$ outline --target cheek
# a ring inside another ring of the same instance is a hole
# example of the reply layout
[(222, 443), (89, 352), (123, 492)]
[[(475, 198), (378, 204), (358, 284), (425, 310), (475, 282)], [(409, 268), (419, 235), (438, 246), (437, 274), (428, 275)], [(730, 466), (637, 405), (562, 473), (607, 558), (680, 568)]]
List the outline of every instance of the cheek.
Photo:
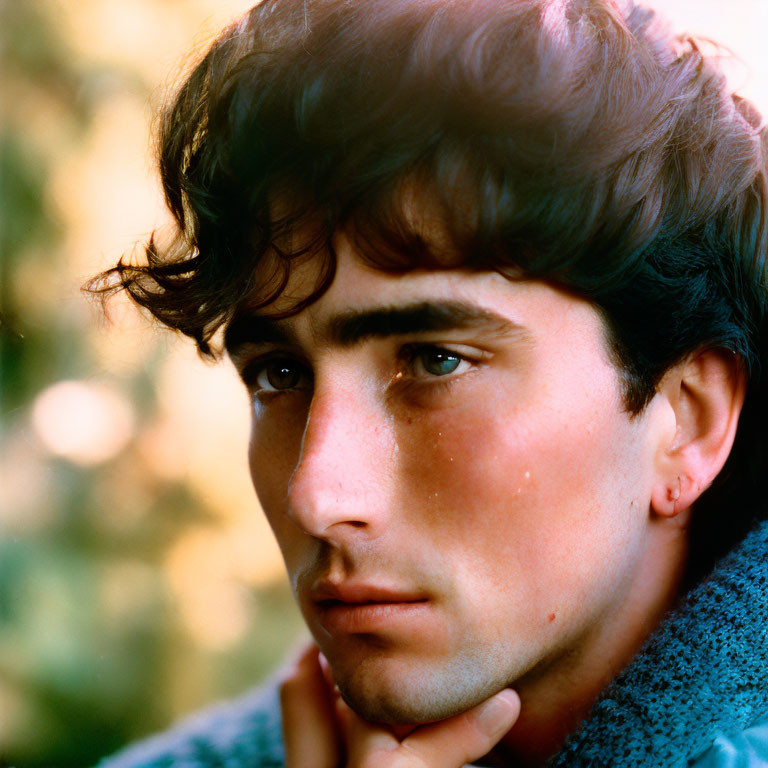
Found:
[(505, 407), (491, 397), (484, 400), (484, 407), (458, 407), (431, 414), (402, 427), (400, 439), (400, 508), (419, 511), (418, 525), (441, 551), (451, 552), (471, 570), (502, 581), (512, 569), (535, 574), (546, 561), (551, 579), (570, 580), (574, 563), (587, 559), (595, 548), (605, 545), (605, 535), (619, 535), (612, 529), (613, 505), (626, 491), (615, 484), (616, 467), (613, 445), (625, 438), (612, 418), (585, 410), (569, 409), (567, 413), (545, 408)]
[(401, 427), (399, 435), (399, 507), (419, 513), (419, 526), (429, 530), (431, 539), (445, 546), (452, 546), (454, 542), (481, 539), (493, 536), (499, 525), (501, 515), (512, 513), (522, 497), (528, 494), (534, 481), (530, 453), (501, 416), (498, 409), (490, 405), (482, 407), (459, 406), (426, 414)]

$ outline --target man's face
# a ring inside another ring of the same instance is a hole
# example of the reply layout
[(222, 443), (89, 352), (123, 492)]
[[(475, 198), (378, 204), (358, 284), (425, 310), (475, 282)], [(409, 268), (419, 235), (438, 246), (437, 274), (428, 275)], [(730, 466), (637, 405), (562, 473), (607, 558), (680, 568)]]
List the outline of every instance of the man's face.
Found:
[[(592, 653), (620, 623), (645, 553), (655, 450), (652, 408), (632, 420), (623, 408), (617, 373), (607, 354), (603, 325), (591, 304), (540, 282), (510, 281), (493, 272), (414, 272), (395, 277), (363, 266), (347, 240), (340, 239), (338, 273), (329, 291), (301, 313), (283, 320), (239, 319), (234, 360), (253, 396), (250, 468), (257, 493), (280, 545), (301, 610), (346, 700), (367, 719), (404, 724), (440, 719), (466, 709), (508, 685), (561, 671)], [(315, 281), (311, 261), (295, 273), (289, 293)]]

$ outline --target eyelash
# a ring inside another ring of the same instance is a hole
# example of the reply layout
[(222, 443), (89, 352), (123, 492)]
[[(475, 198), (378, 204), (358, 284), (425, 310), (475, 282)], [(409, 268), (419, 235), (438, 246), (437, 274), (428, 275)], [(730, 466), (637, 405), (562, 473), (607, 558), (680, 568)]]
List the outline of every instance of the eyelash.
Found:
[[(467, 366), (477, 365), (479, 360), (450, 348), (434, 344), (412, 343), (402, 347), (397, 355), (398, 369), (392, 380), (403, 380), (404, 384), (417, 386), (421, 385), (446, 387), (451, 385), (457, 378), (468, 372)], [(242, 370), (241, 377), (248, 388), (256, 395), (265, 395), (270, 396), (305, 390), (311, 388), (312, 372), (305, 364), (287, 355), (274, 354), (266, 357), (250, 361)], [(263, 376), (269, 376), (270, 366), (282, 364), (287, 368), (293, 368), (300, 377), (304, 376), (309, 382), (307, 386), (275, 388), (267, 381), (268, 387), (258, 381)], [(458, 361), (455, 368), (442, 374), (430, 372), (425, 364), (425, 357), (430, 354), (438, 358)], [(416, 372), (417, 366), (421, 366), (422, 372)]]

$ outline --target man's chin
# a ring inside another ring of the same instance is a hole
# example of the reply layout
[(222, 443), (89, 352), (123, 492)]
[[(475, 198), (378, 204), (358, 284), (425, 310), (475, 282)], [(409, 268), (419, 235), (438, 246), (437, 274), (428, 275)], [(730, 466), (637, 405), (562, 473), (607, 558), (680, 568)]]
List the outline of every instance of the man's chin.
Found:
[(433, 702), (431, 706), (418, 702), (405, 701), (401, 699), (393, 701), (379, 696), (372, 698), (361, 696), (351, 696), (342, 689), (342, 696), (346, 703), (361, 717), (367, 721), (392, 726), (395, 731), (403, 730), (405, 734), (416, 726), (445, 719), (456, 714), (462, 710), (456, 710), (455, 702), (451, 702), (451, 706), (435, 707)]
[(412, 727), (449, 718), (474, 706), (492, 694), (479, 691), (457, 691), (455, 686), (434, 681), (428, 687), (416, 680), (407, 681), (401, 680), (392, 682), (380, 679), (353, 680), (338, 683), (343, 700), (362, 718), (369, 721), (393, 726)]
[(371, 648), (364, 652), (341, 653), (337, 648), (322, 649), (330, 663), (333, 677), (346, 703), (359, 715), (368, 721), (391, 725), (418, 725), (447, 719), (472, 708), (508, 685), (515, 676), (515, 669), (504, 663), (500, 652), (492, 654), (476, 651), (470, 654), (460, 649), (454, 652), (428, 653), (421, 649)]

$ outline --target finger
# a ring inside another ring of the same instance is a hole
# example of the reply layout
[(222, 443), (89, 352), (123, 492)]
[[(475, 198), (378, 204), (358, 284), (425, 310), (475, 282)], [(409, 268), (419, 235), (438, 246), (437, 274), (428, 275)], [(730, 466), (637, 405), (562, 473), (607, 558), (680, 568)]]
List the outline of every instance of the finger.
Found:
[(280, 692), (286, 761), (286, 768), (336, 768), (339, 764), (339, 738), (334, 715), (334, 705), (326, 685), (318, 660), (318, 650), (313, 644), (299, 658), (280, 687)]
[(357, 768), (364, 766), (384, 765), (389, 766), (393, 764), (386, 760), (378, 764), (370, 758), (378, 753), (385, 754), (393, 753), (400, 748), (400, 741), (389, 727), (367, 721), (358, 715), (339, 697), (336, 703), (336, 710), (338, 719), (341, 723), (346, 742), (346, 750), (349, 758), (348, 764)]
[(411, 767), (458, 768), (487, 754), (516, 721), (520, 710), (520, 700), (515, 692), (507, 689), (468, 711), (443, 721), (418, 727), (402, 741), (398, 740), (389, 728), (363, 720), (341, 701), (337, 702), (338, 717), (344, 723), (350, 765), (356, 768), (406, 768)]
[(487, 754), (515, 723), (520, 713), (520, 700), (516, 692), (506, 689), (472, 709), (449, 719), (418, 728), (402, 742), (401, 747), (413, 757), (412, 763), (404, 762), (402, 766), (433, 766), (441, 768), (458, 768)]

